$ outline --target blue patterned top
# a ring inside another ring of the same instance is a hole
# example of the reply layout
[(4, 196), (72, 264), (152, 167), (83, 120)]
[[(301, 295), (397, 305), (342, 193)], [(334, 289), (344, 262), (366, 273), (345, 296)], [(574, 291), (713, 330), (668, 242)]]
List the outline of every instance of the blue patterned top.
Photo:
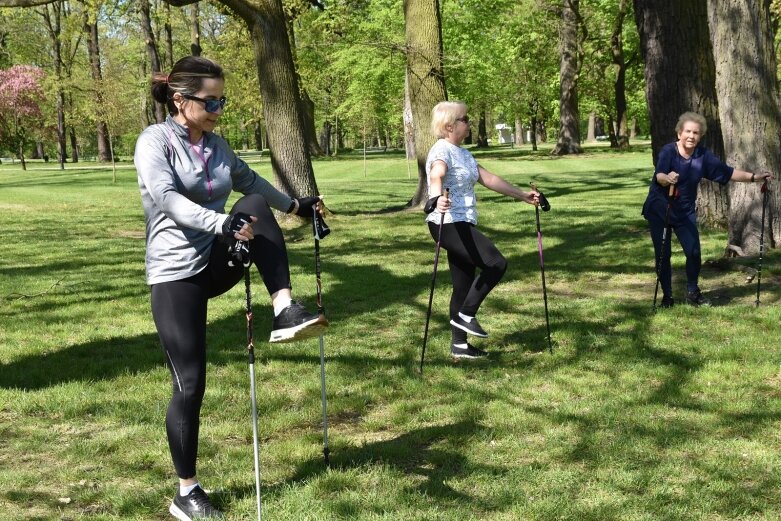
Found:
[[(443, 139), (439, 139), (432, 147), (427, 157), (426, 166), (427, 180), (430, 191), (431, 182), (430, 175), (432, 166), (435, 161), (443, 161), (447, 167), (443, 182), (443, 188), (448, 190), (451, 203), (451, 208), (445, 215), (444, 223), (467, 222), (476, 225), (478, 216), (476, 206), (477, 200), (474, 190), (474, 185), (479, 180), (478, 164), (470, 152), (459, 146), (454, 145)], [(426, 221), (440, 224), (441, 216), (440, 212), (435, 211), (427, 215)], [(429, 192), (430, 197), (434, 196)]]

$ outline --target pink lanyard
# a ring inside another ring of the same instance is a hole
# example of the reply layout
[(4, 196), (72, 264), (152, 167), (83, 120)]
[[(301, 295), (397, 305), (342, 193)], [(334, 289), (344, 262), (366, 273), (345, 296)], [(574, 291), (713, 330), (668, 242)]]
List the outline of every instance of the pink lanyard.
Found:
[(201, 152), (200, 148), (204, 148), (203, 144), (205, 140), (203, 136), (200, 141), (200, 145), (198, 149), (188, 139), (188, 143), (191, 149), (198, 157), (201, 160), (207, 180), (208, 198), (211, 199), (213, 190), (211, 177), (210, 177), (208, 165), (208, 161), (205, 157), (205, 155)]

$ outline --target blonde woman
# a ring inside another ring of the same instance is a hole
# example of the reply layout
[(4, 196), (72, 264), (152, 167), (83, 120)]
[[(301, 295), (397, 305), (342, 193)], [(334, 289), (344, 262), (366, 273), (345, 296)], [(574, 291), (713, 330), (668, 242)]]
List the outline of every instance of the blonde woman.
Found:
[[(453, 288), (450, 304), (451, 344), (451, 355), (456, 358), (476, 359), (487, 356), (487, 352), (474, 346), (467, 341), (467, 336), (488, 337), (476, 317), (482, 302), (501, 279), (507, 268), (506, 260), (493, 243), (477, 229), (477, 200), (474, 188), (476, 182), (493, 191), (533, 205), (540, 203), (537, 191), (525, 192), (479, 165), (471, 153), (461, 146), (470, 131), (466, 104), (459, 102), (442, 101), (432, 109), (432, 131), (439, 139), (432, 147), (427, 157), (426, 168), (430, 199), (425, 204), (426, 219), (432, 238), (436, 241), (439, 234), (439, 226), (442, 221), (441, 246), (446, 250)], [(445, 189), (449, 195), (443, 197)]]

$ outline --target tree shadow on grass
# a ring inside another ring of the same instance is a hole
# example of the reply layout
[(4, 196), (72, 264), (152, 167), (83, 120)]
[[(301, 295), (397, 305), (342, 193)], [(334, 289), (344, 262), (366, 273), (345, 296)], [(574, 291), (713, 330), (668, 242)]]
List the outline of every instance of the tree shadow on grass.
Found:
[[(291, 477), (283, 482), (263, 487), (264, 496), (283, 496), (290, 486), (304, 485), (319, 477), (324, 481), (319, 486), (330, 490), (330, 496), (338, 495), (340, 490), (351, 491), (357, 484), (343, 482), (339, 476), (350, 470), (374, 467), (388, 468), (409, 477), (413, 484), (403, 492), (433, 498), (438, 504), (469, 506), (476, 498), (449, 485), (456, 478), (460, 481), (468, 478), (471, 473), (499, 476), (506, 473), (507, 469), (499, 466), (476, 464), (469, 459), (460, 448), (469, 445), (470, 441), (483, 436), (489, 429), (472, 420), (465, 420), (459, 422), (411, 430), (384, 440), (355, 445), (341, 446), (332, 454), (330, 468), (325, 466), (322, 456), (302, 462)], [(333, 514), (343, 518), (377, 514), (361, 499), (351, 502), (349, 493), (331, 500), (328, 508)], [(230, 488), (230, 494), (240, 498), (252, 498), (256, 494), (253, 486)]]

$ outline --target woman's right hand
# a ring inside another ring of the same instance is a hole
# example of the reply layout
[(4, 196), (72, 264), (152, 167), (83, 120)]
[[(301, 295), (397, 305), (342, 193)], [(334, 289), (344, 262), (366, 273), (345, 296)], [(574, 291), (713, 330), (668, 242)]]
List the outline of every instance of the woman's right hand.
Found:
[(667, 179), (669, 184), (676, 184), (679, 178), (679, 174), (674, 171), (672, 171), (667, 174)]
[(443, 214), (447, 212), (451, 207), (451, 203), (449, 198), (447, 193), (440, 195), (437, 201), (437, 205), (436, 207), (438, 212)]

